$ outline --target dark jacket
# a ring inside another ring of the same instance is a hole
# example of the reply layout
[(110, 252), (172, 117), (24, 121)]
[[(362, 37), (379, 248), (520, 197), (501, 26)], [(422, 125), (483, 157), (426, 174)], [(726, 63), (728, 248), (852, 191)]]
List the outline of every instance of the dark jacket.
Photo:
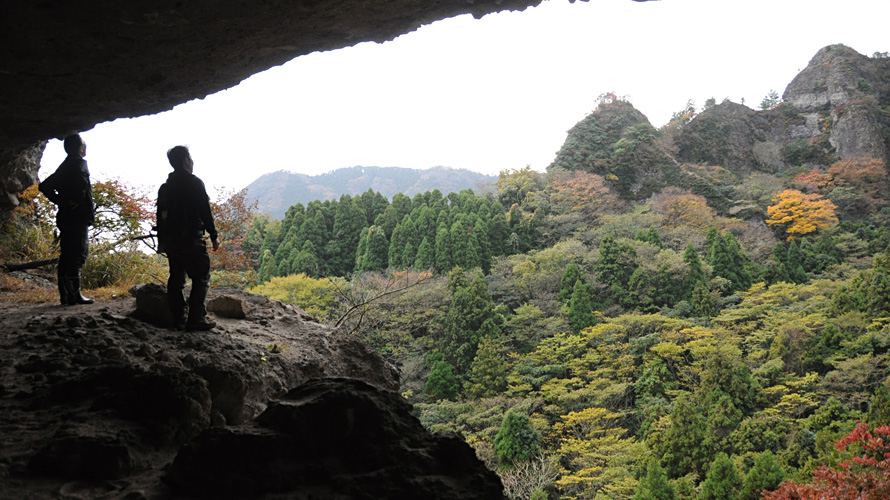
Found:
[(95, 211), (87, 162), (81, 157), (68, 155), (56, 171), (39, 184), (38, 189), (53, 203), (58, 206), (57, 221), (58, 226), (79, 225), (93, 225), (95, 217)]
[(196, 240), (202, 238), (205, 232), (210, 236), (211, 240), (216, 240), (218, 236), (204, 183), (196, 176), (183, 170), (176, 170), (169, 175), (167, 180), (158, 190), (157, 211), (157, 228), (160, 252), (190, 248)]

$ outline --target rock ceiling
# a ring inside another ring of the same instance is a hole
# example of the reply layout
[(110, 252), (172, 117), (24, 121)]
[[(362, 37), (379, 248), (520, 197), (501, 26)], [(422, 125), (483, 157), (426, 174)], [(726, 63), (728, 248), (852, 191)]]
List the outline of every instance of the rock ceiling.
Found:
[(342, 48), (364, 41), (384, 42), (439, 19), (470, 12), (477, 17), (499, 10), (517, 10), (539, 4), (541, 0), (220, 0), (216, 1), (148, 0), (70, 2), (62, 0), (39, 0), (6, 4), (0, 25), (3, 49), (0, 53), (0, 93), (3, 97), (0, 147), (18, 146), (87, 129), (99, 122), (156, 113), (235, 85), (251, 75), (305, 54)]
[(133, 117), (166, 111), (178, 104), (234, 86), (251, 75), (308, 53), (338, 49), (365, 41), (383, 42), (440, 19), (468, 13), (478, 18), (489, 13), (538, 5), (542, 0), (234, 0), (199, 1), (169, 0), (91, 0), (84, 2), (60, 0), (8, 2), (0, 19), (0, 118), (0, 217), (17, 203), (16, 195), (37, 179), (36, 173), (45, 140), (92, 128), (95, 124), (123, 117)]

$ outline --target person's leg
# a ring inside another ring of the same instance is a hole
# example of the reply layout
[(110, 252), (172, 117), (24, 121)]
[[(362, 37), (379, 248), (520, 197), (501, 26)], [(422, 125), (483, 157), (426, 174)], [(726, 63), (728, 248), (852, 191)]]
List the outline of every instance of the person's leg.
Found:
[(64, 305), (68, 305), (68, 292), (67, 275), (61, 263), (61, 258), (57, 273), (58, 287), (60, 298), (60, 304)]
[(91, 298), (84, 297), (81, 293), (81, 271), (88, 257), (89, 250), (88, 241), (88, 226), (84, 224), (77, 227), (71, 230), (73, 242), (71, 244), (72, 255), (71, 266), (68, 271), (68, 303), (72, 305), (79, 304), (90, 304), (95, 301)]
[(186, 265), (186, 271), (192, 283), (192, 287), (189, 297), (189, 312), (186, 329), (205, 330), (213, 328), (216, 324), (207, 320), (205, 302), (210, 282), (210, 261), (205, 242), (201, 240), (199, 244), (189, 256)]
[(184, 328), (185, 320), (185, 301), (183, 295), (183, 290), (186, 278), (185, 257), (180, 253), (168, 252), (168, 260), (170, 273), (167, 284), (167, 299), (168, 305), (175, 327), (179, 329)]
[(65, 226), (59, 226), (59, 233), (60, 253), (57, 276), (58, 280), (58, 286), (60, 297), (60, 303), (63, 305), (68, 305), (68, 282), (69, 270), (72, 266), (71, 260), (76, 250), (71, 248), (72, 235)]

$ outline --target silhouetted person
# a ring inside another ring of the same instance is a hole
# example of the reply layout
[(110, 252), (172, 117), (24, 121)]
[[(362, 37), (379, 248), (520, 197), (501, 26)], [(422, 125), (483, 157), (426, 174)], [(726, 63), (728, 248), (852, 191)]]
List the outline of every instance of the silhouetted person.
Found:
[[(191, 331), (212, 329), (217, 325), (206, 318), (205, 302), (210, 280), (210, 260), (204, 235), (209, 234), (214, 252), (219, 248), (218, 236), (204, 183), (192, 173), (194, 165), (187, 146), (175, 146), (167, 152), (168, 159), (174, 170), (159, 190), (157, 205), (157, 227), (159, 251), (167, 254), (170, 272), (167, 288), (168, 303), (176, 328)], [(186, 303), (182, 293), (187, 275), (191, 280), (192, 286), (188, 301), (188, 315), (185, 319)]]
[(86, 154), (86, 144), (78, 133), (64, 138), (64, 146), (67, 156), (54, 173), (39, 184), (39, 191), (58, 207), (56, 219), (60, 235), (60, 255), (58, 265), (58, 285), (61, 303), (70, 305), (94, 303), (93, 299), (81, 296), (81, 271), (88, 257), (88, 227), (94, 223), (95, 211), (87, 162), (83, 159)]

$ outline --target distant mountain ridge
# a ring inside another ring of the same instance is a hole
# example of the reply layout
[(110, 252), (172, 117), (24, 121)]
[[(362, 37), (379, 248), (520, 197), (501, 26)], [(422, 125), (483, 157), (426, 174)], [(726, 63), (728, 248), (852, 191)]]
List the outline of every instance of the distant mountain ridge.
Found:
[(285, 171), (279, 171), (263, 175), (247, 186), (247, 199), (251, 202), (257, 201), (259, 212), (268, 214), (274, 219), (282, 219), (287, 209), (297, 203), (305, 204), (314, 200), (338, 199), (342, 194), (358, 195), (370, 189), (390, 198), (398, 192), (409, 196), (437, 189), (444, 194), (470, 189), (477, 191), (482, 186), (494, 183), (497, 177), (461, 169), (446, 167), (435, 167), (423, 170), (397, 167), (368, 167), (356, 166), (340, 169), (314, 176)]

